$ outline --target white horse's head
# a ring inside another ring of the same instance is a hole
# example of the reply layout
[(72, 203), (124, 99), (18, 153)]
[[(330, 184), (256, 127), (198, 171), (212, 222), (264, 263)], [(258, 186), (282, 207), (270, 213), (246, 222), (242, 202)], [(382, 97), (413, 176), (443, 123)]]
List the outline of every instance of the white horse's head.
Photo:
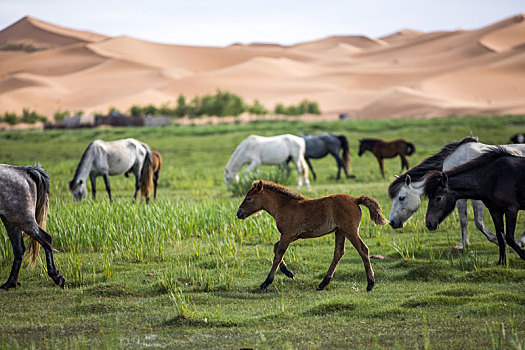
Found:
[(421, 204), (420, 198), (421, 194), (421, 188), (412, 185), (410, 176), (406, 175), (404, 184), (400, 188), (396, 195), (393, 198), (393, 204), (390, 213), (389, 222), (392, 228), (396, 229), (398, 228), (402, 228), (406, 222), (419, 208)]
[(233, 171), (231, 170), (227, 167), (224, 171), (223, 179), (226, 185), (227, 189), (230, 189), (232, 183), (234, 182), (238, 182), (239, 180), (239, 176), (237, 171)]
[(71, 181), (69, 183), (69, 189), (73, 195), (76, 201), (79, 202), (87, 197), (87, 190), (86, 185), (84, 180), (81, 179), (75, 182)]

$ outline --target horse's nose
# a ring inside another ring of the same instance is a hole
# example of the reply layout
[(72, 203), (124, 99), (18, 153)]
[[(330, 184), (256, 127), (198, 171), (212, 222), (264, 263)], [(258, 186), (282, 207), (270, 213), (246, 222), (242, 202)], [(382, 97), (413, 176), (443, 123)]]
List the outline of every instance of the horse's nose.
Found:
[(246, 218), (246, 214), (240, 209), (238, 209), (237, 213), (237, 217), (242, 220)]
[(437, 230), (437, 229), (439, 226), (439, 224), (434, 224), (428, 221), (425, 224), (428, 230), (432, 231)]
[(404, 225), (400, 222), (402, 221), (396, 222), (394, 220), (390, 220), (389, 225), (390, 223), (390, 226), (394, 229), (402, 228), (403, 226)]

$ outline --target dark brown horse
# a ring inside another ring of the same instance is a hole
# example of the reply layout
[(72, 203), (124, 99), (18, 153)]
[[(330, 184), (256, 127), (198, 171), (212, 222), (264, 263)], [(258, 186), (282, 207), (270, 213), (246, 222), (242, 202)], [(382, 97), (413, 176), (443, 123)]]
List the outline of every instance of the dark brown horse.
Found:
[(368, 248), (359, 235), (359, 227), (362, 215), (359, 205), (364, 205), (369, 209), (371, 218), (377, 225), (384, 225), (388, 223), (381, 213), (381, 209), (377, 201), (370, 197), (366, 196), (355, 198), (345, 194), (338, 194), (316, 199), (306, 199), (302, 195), (294, 193), (282, 186), (271, 182), (261, 181), (254, 181), (252, 186), (239, 208), (237, 214), (238, 219), (244, 219), (261, 210), (265, 210), (275, 219), (277, 227), (281, 235), (280, 239), (274, 246), (274, 258), (272, 267), (267, 278), (260, 286), (261, 291), (273, 282), (277, 267), (287, 276), (293, 279), (294, 275), (286, 266), (283, 257), (290, 243), (302, 239), (319, 237), (334, 232), (335, 236), (335, 248), (332, 262), (324, 278), (316, 290), (323, 290), (331, 280), (337, 265), (345, 252), (345, 239), (349, 239), (363, 260), (368, 282), (367, 291), (371, 291), (375, 283), (374, 274), (370, 262)]
[(361, 156), (367, 150), (374, 154), (379, 163), (382, 176), (385, 177), (384, 173), (383, 158), (393, 158), (398, 155), (401, 157), (401, 173), (404, 168), (409, 169), (409, 165), (405, 155), (408, 156), (415, 152), (415, 145), (402, 139), (399, 139), (387, 142), (380, 139), (370, 138), (360, 139), (358, 156)]
[(151, 171), (147, 174), (152, 177), (150, 181), (141, 181), (140, 183), (141, 197), (146, 199), (146, 203), (148, 204), (150, 200), (151, 189), (151, 185), (153, 184), (154, 190), (154, 201), (157, 197), (157, 190), (158, 180), (160, 172), (162, 165), (162, 159), (161, 154), (157, 151), (151, 151)]

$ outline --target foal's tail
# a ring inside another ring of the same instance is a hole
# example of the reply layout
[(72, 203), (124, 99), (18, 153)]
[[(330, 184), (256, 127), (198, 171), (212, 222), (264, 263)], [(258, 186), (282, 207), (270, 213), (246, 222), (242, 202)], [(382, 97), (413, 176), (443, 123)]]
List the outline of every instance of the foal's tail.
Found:
[(150, 194), (153, 181), (152, 156), (151, 151), (148, 147), (144, 146), (146, 151), (146, 155), (144, 161), (142, 165), (140, 177), (139, 185), (141, 192), (141, 197), (146, 199), (147, 203), (149, 200), (149, 194)]
[[(49, 203), (49, 190), (50, 186), (49, 181), (49, 176), (45, 170), (38, 164), (26, 167), (27, 174), (35, 183), (37, 191), (37, 195), (35, 217), (38, 225), (45, 230)], [(34, 268), (40, 249), (40, 244), (33, 238), (30, 239), (28, 252), (31, 252), (31, 261), (30, 265)]]
[(349, 144), (347, 138), (343, 135), (339, 135), (337, 136), (341, 143), (341, 146), (343, 150), (343, 155), (342, 157), (344, 166), (347, 171), (351, 173), (351, 167), (349, 149)]
[(416, 149), (414, 144), (410, 142), (406, 142), (405, 147), (405, 154), (408, 155), (412, 155), (415, 151)]
[(362, 204), (368, 208), (370, 213), (370, 216), (373, 222), (378, 225), (384, 225), (388, 223), (388, 221), (382, 214), (381, 209), (378, 202), (373, 198), (368, 196), (361, 196), (357, 199), (357, 203), (360, 205)]

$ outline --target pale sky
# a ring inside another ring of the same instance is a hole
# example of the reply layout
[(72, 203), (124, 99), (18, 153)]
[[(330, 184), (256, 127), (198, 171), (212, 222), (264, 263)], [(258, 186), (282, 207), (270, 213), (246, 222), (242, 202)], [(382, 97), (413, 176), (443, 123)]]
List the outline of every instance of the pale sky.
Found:
[(404, 29), (414, 29), (427, 32), (441, 30), (476, 29), (525, 11), (525, 0), (346, 0), (220, 0), (212, 1), (188, 0), (184, 1), (174, 0), (92, 0), (88, 1), (70, 0), (0, 0), (0, 30), (26, 15), (73, 29), (86, 30), (110, 36), (128, 35), (137, 38), (161, 43), (214, 46), (225, 46), (233, 43), (272, 42), (286, 45), (323, 38), (332, 35), (365, 35), (376, 38)]

